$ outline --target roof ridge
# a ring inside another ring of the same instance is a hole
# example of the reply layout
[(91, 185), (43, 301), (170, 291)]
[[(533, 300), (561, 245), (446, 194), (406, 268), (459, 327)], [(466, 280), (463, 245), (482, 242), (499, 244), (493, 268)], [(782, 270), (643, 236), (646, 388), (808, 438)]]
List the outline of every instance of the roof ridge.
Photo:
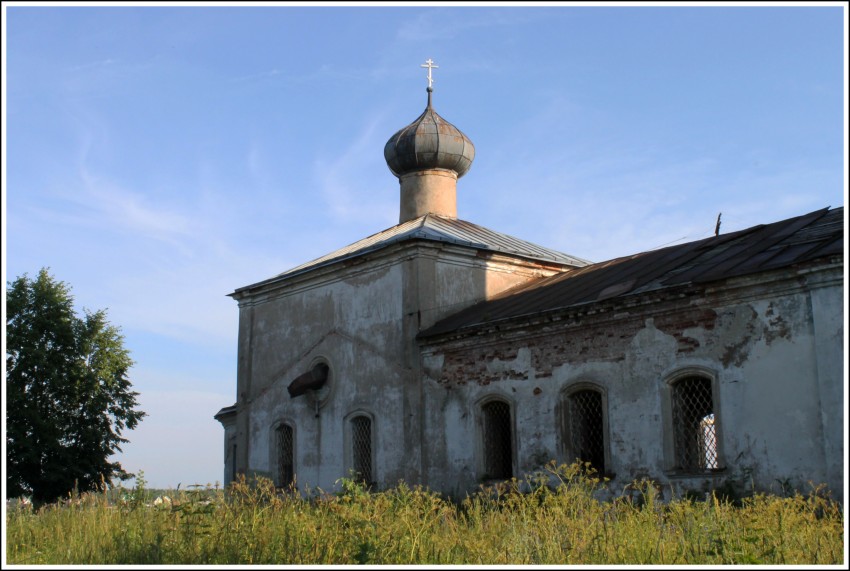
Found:
[(413, 219), (405, 221), (356, 241), (334, 251), (291, 268), (268, 279), (237, 289), (241, 291), (278, 279), (285, 279), (332, 264), (374, 252), (391, 245), (414, 239), (450, 243), (458, 246), (524, 258), (530, 260), (558, 264), (564, 266), (580, 267), (590, 263), (589, 261), (497, 231), (475, 223), (457, 218), (432, 213), (428, 213)]

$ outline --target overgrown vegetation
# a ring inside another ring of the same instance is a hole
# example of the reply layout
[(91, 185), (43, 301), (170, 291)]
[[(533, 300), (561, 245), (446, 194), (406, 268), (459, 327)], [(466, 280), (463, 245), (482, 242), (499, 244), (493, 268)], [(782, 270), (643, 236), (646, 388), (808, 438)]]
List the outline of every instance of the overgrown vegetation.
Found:
[(783, 497), (756, 494), (735, 505), (712, 494), (704, 501), (682, 500), (660, 503), (652, 481), (634, 482), (635, 493), (608, 502), (597, 500), (594, 495), (604, 483), (584, 473), (581, 465), (561, 466), (550, 465), (545, 473), (484, 488), (456, 503), (426, 489), (400, 484), (389, 490), (372, 494), (353, 480), (342, 479), (342, 491), (332, 495), (315, 489), (305, 497), (293, 492), (280, 493), (268, 479), (235, 482), (228, 490), (196, 487), (155, 499), (137, 483), (136, 489), (72, 495), (66, 500), (35, 509), (26, 505), (11, 506), (7, 514), (7, 564), (622, 564), (841, 564), (844, 551), (842, 509), (819, 490)]

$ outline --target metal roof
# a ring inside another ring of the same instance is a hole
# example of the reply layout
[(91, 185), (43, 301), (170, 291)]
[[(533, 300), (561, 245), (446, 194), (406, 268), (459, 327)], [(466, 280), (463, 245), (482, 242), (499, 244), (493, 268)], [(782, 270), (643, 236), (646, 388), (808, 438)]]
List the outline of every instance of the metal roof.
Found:
[(536, 281), (505, 292), (494, 298), (477, 304), (448, 317), (421, 333), (419, 337), (428, 337), (508, 319), (674, 286), (701, 283), (775, 269), (843, 252), (844, 232), (842, 207), (831, 209), (827, 208), (794, 218), (683, 244), (636, 254), (590, 265)]
[(378, 250), (394, 244), (417, 239), (429, 241), (442, 242), (489, 251), (519, 256), (533, 260), (550, 262), (579, 267), (587, 265), (589, 261), (572, 256), (525, 241), (506, 234), (500, 233), (467, 221), (430, 214), (407, 221), (365, 238), (345, 247), (279, 274), (277, 278), (288, 277), (323, 266)]
[(232, 416), (236, 413), (237, 408), (237, 404), (234, 404), (227, 407), (224, 407), (217, 412), (214, 416), (214, 419), (219, 420), (223, 419), (227, 417)]
[(459, 179), (470, 169), (475, 153), (474, 146), (469, 138), (456, 127), (436, 113), (431, 104), (431, 94), (429, 90), (427, 107), (423, 113), (409, 125), (395, 133), (387, 142), (384, 149), (385, 160), (395, 176), (400, 177), (407, 173), (428, 169), (445, 169), (454, 171)]

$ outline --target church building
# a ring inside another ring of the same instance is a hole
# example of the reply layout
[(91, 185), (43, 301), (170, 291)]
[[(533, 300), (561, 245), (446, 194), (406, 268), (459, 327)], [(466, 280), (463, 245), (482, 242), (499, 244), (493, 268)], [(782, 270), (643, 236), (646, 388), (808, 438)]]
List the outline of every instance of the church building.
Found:
[(534, 472), (550, 462), (587, 461), (618, 490), (638, 478), (651, 478), (672, 496), (726, 486), (769, 491), (782, 481), (806, 492), (809, 482), (825, 484), (841, 499), (844, 482), (844, 207), (822, 209), (785, 220), (598, 263), (524, 241), (457, 217), (457, 182), (470, 169), (476, 152), (470, 139), (433, 109), (430, 61), (427, 107), (419, 117), (388, 139), (383, 154), (400, 187), (400, 223), (324, 256), (232, 293), (239, 306), (237, 401), (214, 416), (224, 427), (225, 483), (242, 473), (271, 477), (277, 486), (333, 490), (341, 477), (355, 477), (380, 490), (404, 481), (456, 496), (475, 491), (480, 485)]

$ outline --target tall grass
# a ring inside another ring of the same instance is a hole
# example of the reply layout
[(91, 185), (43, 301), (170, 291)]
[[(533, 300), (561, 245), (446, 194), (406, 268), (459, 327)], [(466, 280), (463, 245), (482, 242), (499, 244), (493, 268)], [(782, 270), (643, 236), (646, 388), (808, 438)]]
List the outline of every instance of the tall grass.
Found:
[(195, 487), (157, 505), (138, 488), (116, 500), (115, 494), (86, 494), (37, 509), (17, 508), (7, 511), (7, 562), (11, 564), (641, 564), (840, 564), (844, 553), (842, 508), (819, 493), (781, 497), (756, 494), (736, 506), (713, 495), (705, 501), (675, 500), (662, 504), (651, 481), (635, 482), (636, 494), (599, 502), (594, 495), (603, 483), (583, 473), (581, 465), (551, 466), (545, 476), (499, 483), (455, 503), (423, 488), (402, 484), (383, 492), (371, 493), (351, 480), (343, 479), (341, 493), (310, 492), (306, 498), (296, 493), (279, 493), (269, 480), (239, 481), (226, 490)]

